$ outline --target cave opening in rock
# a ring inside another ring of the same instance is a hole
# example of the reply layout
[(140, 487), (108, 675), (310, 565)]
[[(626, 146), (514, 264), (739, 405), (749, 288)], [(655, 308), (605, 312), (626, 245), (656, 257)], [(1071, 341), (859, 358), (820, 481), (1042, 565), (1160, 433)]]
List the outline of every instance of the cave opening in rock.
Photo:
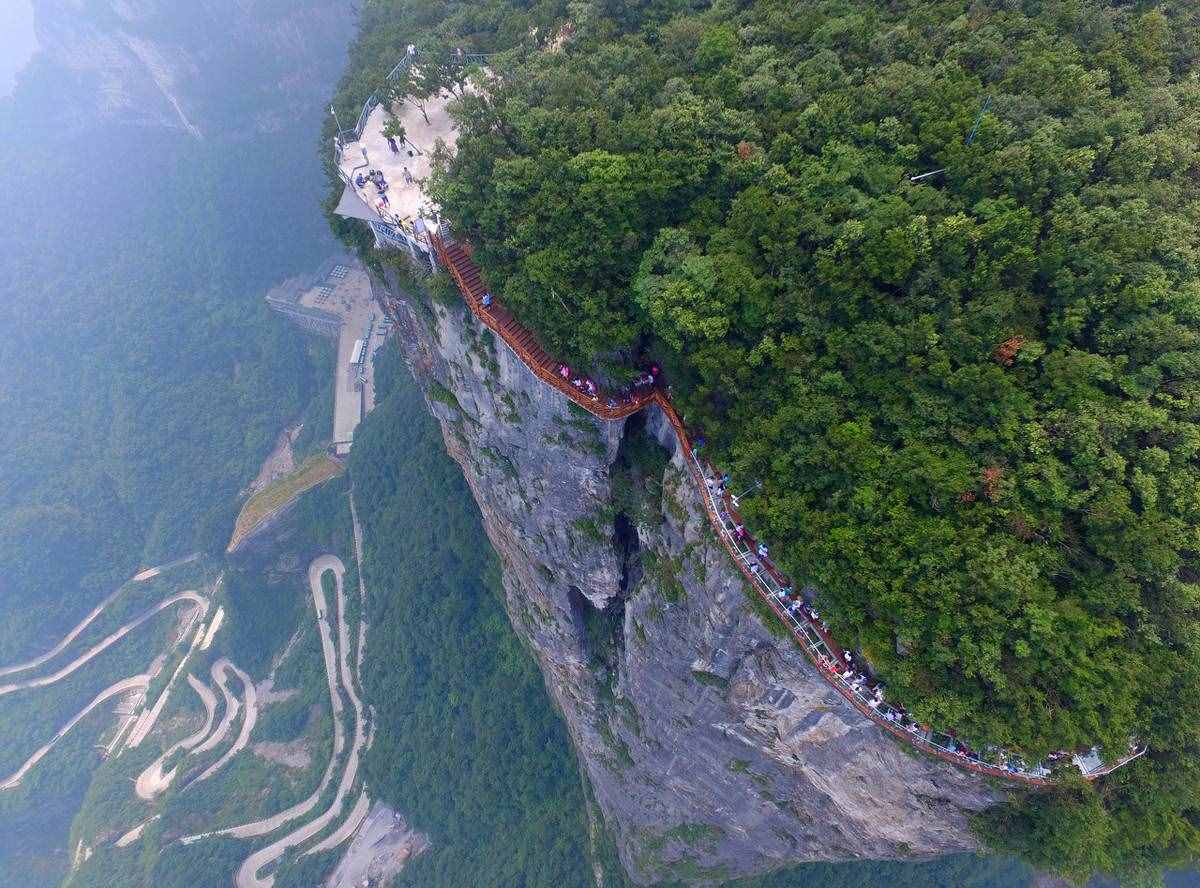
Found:
[(615, 677), (617, 664), (624, 649), (624, 636), (623, 629), (625, 606), (625, 598), (621, 595), (614, 596), (602, 607), (598, 607), (573, 584), (568, 591), (568, 598), (575, 621), (580, 633), (581, 648), (591, 668), (606, 671), (610, 683)]
[(643, 577), (642, 547), (638, 529), (655, 529), (663, 523), (662, 484), (670, 454), (647, 429), (645, 415), (637, 413), (626, 422), (616, 456), (611, 468), (611, 542), (622, 566), (616, 593), (599, 607), (576, 586), (570, 587), (568, 596), (583, 651), (593, 668), (607, 670), (609, 683), (615, 680), (617, 665), (625, 647), (624, 620), (626, 600)]
[(630, 417), (625, 424), (621, 441), (611, 471), (611, 484), (614, 513), (613, 526), (613, 542), (622, 560), (621, 596), (626, 598), (642, 577), (641, 547), (638, 527), (655, 528), (663, 523), (662, 483), (670, 453), (647, 431), (645, 411)]

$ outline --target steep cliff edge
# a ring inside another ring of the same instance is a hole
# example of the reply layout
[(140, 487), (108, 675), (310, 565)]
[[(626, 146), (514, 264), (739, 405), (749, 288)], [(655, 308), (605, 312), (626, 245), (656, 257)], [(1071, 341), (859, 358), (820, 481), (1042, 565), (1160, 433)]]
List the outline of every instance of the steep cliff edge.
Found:
[(596, 797), (630, 872), (640, 880), (719, 881), (805, 861), (927, 857), (974, 848), (967, 816), (999, 799), (986, 782), (897, 745), (828, 686), (789, 639), (776, 637), (756, 614), (741, 577), (714, 538), (663, 416), (654, 408), (623, 422), (598, 422), (540, 382), (462, 306), (445, 307), (402, 298), (389, 301), (400, 317), (407, 358), (480, 506), (488, 535), (501, 558), (509, 617), (535, 654), (563, 714)]

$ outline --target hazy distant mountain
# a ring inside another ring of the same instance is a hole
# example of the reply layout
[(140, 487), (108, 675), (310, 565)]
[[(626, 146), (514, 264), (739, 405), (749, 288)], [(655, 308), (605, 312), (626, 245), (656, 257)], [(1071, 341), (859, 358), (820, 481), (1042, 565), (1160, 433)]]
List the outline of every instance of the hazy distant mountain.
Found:
[(272, 0), (252, 5), (230, 0), (34, 0), (34, 28), (41, 51), (38, 67), (69, 71), (76, 83), (69, 99), (45, 102), (45, 122), (68, 128), (101, 117), (182, 130), (202, 138), (224, 127), (248, 127), (260, 132), (278, 130), (289, 115), (311, 106), (341, 69), (341, 53), (330, 51), (330, 46), (344, 47), (355, 20), (348, 0), (324, 0), (300, 5)]

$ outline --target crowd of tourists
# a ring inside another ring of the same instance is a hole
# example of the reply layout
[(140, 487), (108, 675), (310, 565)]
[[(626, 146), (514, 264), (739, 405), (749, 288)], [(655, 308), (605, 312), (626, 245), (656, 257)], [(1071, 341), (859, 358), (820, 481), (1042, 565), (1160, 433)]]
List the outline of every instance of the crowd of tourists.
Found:
[[(613, 409), (638, 399), (657, 384), (661, 368), (655, 363), (644, 371), (640, 371), (633, 382), (604, 396), (605, 405)], [(600, 402), (602, 392), (596, 382), (586, 375), (572, 372), (571, 368), (566, 363), (558, 363), (557, 370), (558, 376), (593, 402)]]
[(735, 551), (742, 551), (751, 576), (773, 601), (777, 609), (791, 616), (795, 621), (807, 623), (822, 641), (827, 654), (813, 647), (819, 666), (845, 687), (880, 720), (956, 757), (965, 763), (1039, 777), (1049, 773), (1042, 767), (1031, 770), (1019, 759), (1001, 754), (999, 750), (990, 750), (990, 761), (948, 732), (935, 740), (931, 727), (920, 723), (902, 706), (886, 703), (884, 696), (885, 686), (849, 651), (842, 651), (829, 635), (828, 626), (812, 603), (799, 593), (769, 559), (769, 546), (750, 535), (737, 509), (737, 499), (728, 492), (731, 476), (706, 469), (702, 466), (702, 472), (723, 531), (731, 536)]

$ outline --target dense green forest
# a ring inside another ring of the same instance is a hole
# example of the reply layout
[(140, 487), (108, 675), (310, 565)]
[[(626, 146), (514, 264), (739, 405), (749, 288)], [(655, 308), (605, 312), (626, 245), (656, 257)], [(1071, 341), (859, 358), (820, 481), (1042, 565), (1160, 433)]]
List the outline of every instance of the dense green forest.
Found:
[(445, 213), (474, 244), (487, 280), (558, 355), (616, 377), (634, 361), (655, 359), (666, 367), (676, 401), (735, 476), (764, 482), (745, 509), (783, 567), (816, 588), (834, 633), (863, 651), (898, 699), (920, 719), (1034, 756), (1097, 744), (1114, 757), (1136, 736), (1151, 755), (1099, 784), (1019, 798), (980, 825), (993, 842), (1078, 878), (1097, 870), (1141, 876), (1200, 852), (1200, 773), (1196, 765), (1200, 695), (1194, 547), (1200, 518), (1197, 405), (1200, 183), (1200, 8), (1182, 0), (1129, 4), (1067, 0), (898, 2), (884, 6), (865, 0), (571, 4), (412, 4), (395, 0), (371, 4), (338, 101), (353, 108), (409, 41), (499, 51), (483, 92), (460, 103), (460, 148), (432, 185)]
[(543, 684), (539, 670), (506, 621), (495, 556), (483, 535), (479, 514), (458, 468), (444, 452), (440, 434), (394, 347), (381, 352), (376, 372), (378, 406), (357, 431), (349, 468), (364, 529), (364, 572), (371, 594), (369, 657), (363, 672), (364, 693), (377, 709), (381, 729), (365, 760), (368, 785), (430, 836), (434, 847), (407, 868), (399, 883), (425, 888), (553, 886), (585, 888), (592, 884), (580, 776), (565, 730)]

